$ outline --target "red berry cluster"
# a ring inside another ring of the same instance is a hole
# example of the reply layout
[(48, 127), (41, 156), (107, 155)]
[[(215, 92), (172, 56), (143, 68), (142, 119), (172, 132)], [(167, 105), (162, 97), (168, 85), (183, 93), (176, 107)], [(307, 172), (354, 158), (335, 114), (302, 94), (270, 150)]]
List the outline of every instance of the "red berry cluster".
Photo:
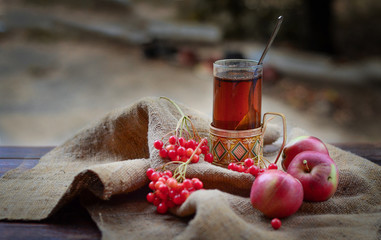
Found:
[(245, 173), (249, 173), (256, 177), (268, 169), (276, 169), (278, 168), (276, 164), (272, 163), (265, 169), (266, 168), (261, 168), (255, 165), (254, 166), (254, 161), (252, 158), (248, 158), (241, 162), (235, 163), (231, 163), (228, 165), (228, 169), (234, 171)]
[(177, 181), (176, 179), (172, 177), (172, 172), (168, 170), (164, 171), (165, 172), (156, 171), (152, 168), (150, 168), (145, 172), (151, 181), (149, 184), (149, 188), (153, 191), (148, 193), (146, 197), (147, 201), (154, 204), (157, 208), (157, 212), (162, 214), (166, 213), (168, 209), (177, 206), (181, 205), (187, 199), (191, 193), (195, 191), (203, 188), (203, 182), (197, 178), (188, 179), (186, 178), (182, 183)]
[(165, 145), (162, 140), (156, 140), (154, 143), (154, 147), (159, 150), (159, 154), (162, 158), (171, 160), (172, 161), (176, 161), (187, 162), (190, 157), (192, 156), (191, 163), (195, 163), (199, 162), (200, 154), (204, 154), (204, 160), (208, 162), (213, 162), (213, 157), (211, 153), (209, 153), (209, 149), (207, 140), (203, 141), (202, 145), (198, 148), (199, 143), (193, 139), (186, 140), (183, 136), (178, 138), (172, 134)]
[[(166, 163), (161, 167), (162, 171), (158, 171), (152, 168), (147, 169), (147, 175), (150, 181), (149, 188), (153, 191), (147, 194), (147, 201), (154, 204), (157, 208), (157, 212), (162, 213), (166, 213), (169, 208), (181, 205), (188, 197), (192, 192), (203, 188), (203, 184), (199, 179), (195, 178), (190, 179), (186, 178), (187, 166), (192, 163), (197, 163), (200, 159), (200, 155), (204, 154), (204, 160), (208, 162), (213, 162), (213, 157), (209, 150), (207, 139), (200, 137), (190, 117), (186, 116), (177, 104), (170, 99), (165, 97), (160, 97), (171, 103), (181, 114), (181, 118), (178, 120), (176, 129), (168, 133), (160, 140), (156, 140), (152, 145), (159, 151), (159, 155), (164, 159), (169, 159), (170, 161)], [(173, 164), (179, 164), (173, 172), (165, 170), (167, 166)], [(163, 144), (163, 139), (169, 136), (167, 141)]]

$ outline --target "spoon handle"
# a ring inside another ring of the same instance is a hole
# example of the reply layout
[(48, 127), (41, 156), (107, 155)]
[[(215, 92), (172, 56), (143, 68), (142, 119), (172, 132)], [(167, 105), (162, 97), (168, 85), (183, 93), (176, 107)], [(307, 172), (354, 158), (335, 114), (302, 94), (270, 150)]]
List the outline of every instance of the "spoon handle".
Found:
[(271, 36), (269, 41), (266, 46), (258, 62), (258, 65), (262, 64), (262, 62), (264, 58), (267, 53), (267, 52), (271, 46), (280, 28), (281, 24), (283, 20), (283, 17), (281, 16), (279, 16), (278, 19), (276, 26)]

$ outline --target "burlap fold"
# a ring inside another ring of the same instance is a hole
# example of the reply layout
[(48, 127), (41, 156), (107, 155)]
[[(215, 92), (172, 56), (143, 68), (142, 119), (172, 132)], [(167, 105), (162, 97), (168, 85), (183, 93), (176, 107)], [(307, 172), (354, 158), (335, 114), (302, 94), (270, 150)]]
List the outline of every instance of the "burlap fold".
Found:
[[(128, 107), (110, 113), (98, 121), (91, 124), (65, 143), (54, 149), (42, 158), (37, 166), (30, 170), (15, 169), (5, 174), (0, 181), (0, 219), (42, 220), (50, 216), (76, 196), (81, 195), (83, 204), (101, 231), (103, 239), (173, 239), (312, 239), (381, 239), (381, 168), (362, 158), (329, 145), (330, 154), (337, 164), (340, 176), (339, 186), (335, 195), (326, 202), (318, 203), (304, 202), (300, 210), (295, 214), (282, 220), (282, 228), (276, 231), (271, 228), (270, 219), (265, 218), (260, 212), (252, 207), (248, 195), (254, 178), (248, 174), (238, 173), (201, 161), (188, 167), (187, 177), (199, 177), (204, 183), (206, 189), (194, 192), (182, 206), (164, 215), (157, 214), (154, 206), (146, 201), (145, 196), (149, 190), (147, 186), (148, 182), (145, 172), (148, 167), (157, 167), (165, 163), (158, 155), (152, 143), (174, 128), (180, 115), (170, 102), (156, 98), (146, 98)], [(185, 113), (191, 117), (201, 135), (207, 136), (210, 121), (196, 110), (181, 106)], [(294, 129), (289, 139), (305, 133), (298, 129)]]

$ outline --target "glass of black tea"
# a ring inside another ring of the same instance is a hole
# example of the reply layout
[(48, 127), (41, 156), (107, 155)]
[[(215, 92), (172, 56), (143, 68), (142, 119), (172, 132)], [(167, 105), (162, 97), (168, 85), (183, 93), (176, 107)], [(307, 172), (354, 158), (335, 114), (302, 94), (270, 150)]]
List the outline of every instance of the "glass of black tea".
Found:
[(213, 66), (213, 74), (214, 78), (213, 91), (213, 119), (212, 126), (219, 129), (230, 130), (244, 130), (253, 129), (261, 127), (262, 84), (263, 65), (258, 65), (258, 61), (243, 59), (226, 59), (216, 61)]

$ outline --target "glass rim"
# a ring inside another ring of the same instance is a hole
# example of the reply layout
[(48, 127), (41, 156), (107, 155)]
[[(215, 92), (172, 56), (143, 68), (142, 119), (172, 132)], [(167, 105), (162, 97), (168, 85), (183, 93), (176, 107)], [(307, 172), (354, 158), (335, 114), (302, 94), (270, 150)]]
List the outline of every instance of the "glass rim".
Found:
[(251, 69), (260, 67), (264, 67), (263, 66), (262, 64), (258, 64), (258, 61), (250, 59), (222, 59), (215, 61), (213, 64), (214, 67), (230, 69)]

